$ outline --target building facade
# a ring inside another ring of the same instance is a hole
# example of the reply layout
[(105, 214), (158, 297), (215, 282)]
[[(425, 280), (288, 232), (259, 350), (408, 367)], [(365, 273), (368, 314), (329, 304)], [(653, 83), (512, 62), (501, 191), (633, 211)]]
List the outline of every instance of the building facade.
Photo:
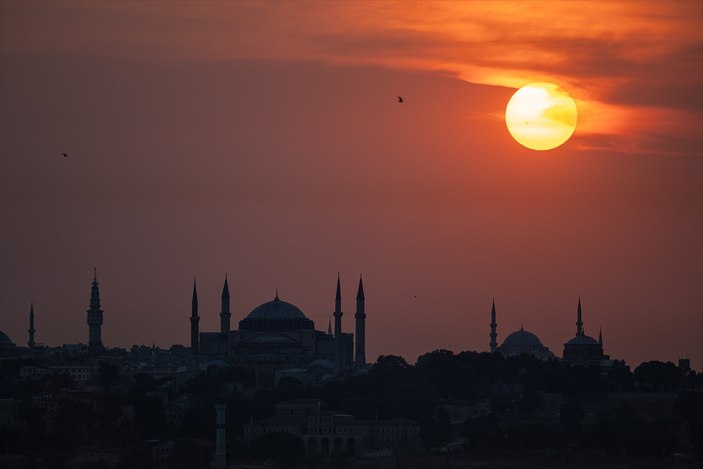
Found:
[(302, 441), (309, 457), (328, 457), (337, 454), (345, 454), (349, 456), (360, 456), (381, 450), (390, 450), (395, 453), (410, 454), (423, 450), (419, 426), (416, 421), (405, 418), (381, 420), (358, 420), (352, 415), (336, 412), (321, 411), (319, 401), (312, 400), (283, 401), (277, 405), (275, 416), (252, 421), (244, 427), (244, 441), (249, 443), (258, 437), (271, 433), (290, 433)]

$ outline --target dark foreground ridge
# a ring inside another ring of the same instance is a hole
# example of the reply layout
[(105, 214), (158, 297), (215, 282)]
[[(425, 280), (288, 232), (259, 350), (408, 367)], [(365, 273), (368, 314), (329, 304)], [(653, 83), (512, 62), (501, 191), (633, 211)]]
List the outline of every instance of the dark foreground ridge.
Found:
[(632, 372), (622, 367), (605, 374), (600, 367), (575, 367), (525, 354), (509, 358), (496, 353), (435, 351), (421, 356), (414, 366), (397, 356), (381, 356), (368, 368), (308, 386), (291, 376), (282, 376), (274, 386), (259, 388), (248, 370), (215, 359), (203, 368), (193, 366), (190, 350), (178, 345), (168, 350), (135, 345), (129, 352), (118, 349), (103, 350), (96, 355), (67, 348), (44, 354), (6, 358), (0, 362), (0, 468), (121, 468), (314, 467), (400, 468), (667, 467), (699, 467), (703, 450), (703, 379), (685, 367), (655, 361), (641, 364)]

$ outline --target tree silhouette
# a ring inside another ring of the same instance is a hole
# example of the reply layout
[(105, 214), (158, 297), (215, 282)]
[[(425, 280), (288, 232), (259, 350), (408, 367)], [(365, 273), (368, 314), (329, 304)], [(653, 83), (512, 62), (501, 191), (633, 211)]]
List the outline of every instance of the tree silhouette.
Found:
[(659, 390), (670, 391), (676, 389), (682, 381), (682, 370), (669, 361), (665, 363), (658, 361), (649, 361), (641, 364), (635, 369), (634, 374), (635, 381), (649, 390)]

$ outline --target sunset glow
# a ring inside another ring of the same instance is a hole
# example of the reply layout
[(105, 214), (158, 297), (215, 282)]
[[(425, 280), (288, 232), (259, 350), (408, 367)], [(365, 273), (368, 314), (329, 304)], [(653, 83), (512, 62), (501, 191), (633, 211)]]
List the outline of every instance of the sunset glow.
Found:
[(52, 345), (85, 340), (86, 273), (99, 268), (105, 313), (105, 342), (111, 346), (182, 343), (187, 339), (193, 275), (201, 288), (202, 330), (216, 330), (219, 292), (225, 272), (230, 280), (233, 325), (277, 288), (322, 328), (329, 320), (337, 272), (342, 272), (345, 331), (353, 329), (353, 281), (362, 271), (368, 300), (367, 355), (399, 354), (413, 361), (417, 355), (433, 349), (486, 350), (491, 298), (500, 306), (499, 341), (522, 323), (555, 352), (574, 334), (574, 307), (581, 294), (591, 335), (602, 327), (609, 355), (632, 362), (689, 356), (698, 371), (703, 363), (699, 336), (703, 326), (703, 92), (703, 1), (347, 1), (24, 1), (0, 1), (0, 330), (19, 343), (27, 342), (26, 307), (32, 302), (37, 316), (37, 340)]
[(506, 124), (511, 135), (522, 145), (533, 150), (549, 150), (560, 146), (570, 138), (576, 128), (577, 118), (577, 110), (574, 101), (567, 92), (558, 86), (550, 83), (531, 83), (519, 89), (513, 96), (507, 106), (505, 114)]

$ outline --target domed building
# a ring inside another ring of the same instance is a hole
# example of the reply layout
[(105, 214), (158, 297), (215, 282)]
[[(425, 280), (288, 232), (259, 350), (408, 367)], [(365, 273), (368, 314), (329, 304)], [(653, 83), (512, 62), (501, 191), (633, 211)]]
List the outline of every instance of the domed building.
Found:
[(4, 352), (14, 350), (16, 346), (11, 340), (4, 332), (0, 331), (0, 355), (4, 355)]
[(497, 346), (497, 328), (495, 306), (495, 302), (493, 302), (491, 316), (491, 352), (497, 352), (506, 357), (514, 356), (518, 356), (524, 353), (532, 355), (543, 360), (548, 360), (556, 357), (547, 347), (543, 345), (538, 337), (533, 333), (524, 329), (522, 326), (519, 330), (508, 335), (501, 346)]
[(298, 375), (309, 368), (311, 376), (321, 375), (313, 371), (320, 360), (334, 365), (334, 375), (354, 367), (362, 368), (366, 367), (364, 350), (365, 320), (363, 284), (360, 279), (357, 297), (356, 325), (357, 337), (355, 356), (354, 334), (342, 332), (341, 289), (338, 277), (335, 305), (335, 331), (317, 331), (314, 324), (298, 306), (280, 299), (277, 291), (274, 299), (255, 307), (244, 319), (240, 320), (238, 330), (230, 330), (229, 287), (226, 279), (223, 287), (220, 332), (198, 332), (199, 321), (196, 286), (193, 292), (193, 308), (191, 316), (191, 348), (194, 353), (211, 358), (217, 357), (224, 358), (230, 363), (250, 370), (256, 384), (261, 387), (272, 386), (277, 375), (285, 375), (287, 370), (294, 370)]
[(520, 330), (514, 332), (508, 335), (501, 346), (498, 348), (498, 352), (505, 356), (518, 356), (524, 353), (532, 355), (543, 360), (548, 360), (556, 357), (547, 347), (543, 345), (538, 337), (533, 333), (528, 331), (521, 327)]
[(608, 360), (609, 356), (603, 353), (602, 333), (599, 333), (599, 339), (597, 340), (585, 334), (583, 327), (581, 302), (579, 297), (577, 313), (576, 332), (576, 336), (564, 344), (563, 359), (564, 362), (571, 365), (582, 365), (587, 366), (600, 364), (604, 360)]

